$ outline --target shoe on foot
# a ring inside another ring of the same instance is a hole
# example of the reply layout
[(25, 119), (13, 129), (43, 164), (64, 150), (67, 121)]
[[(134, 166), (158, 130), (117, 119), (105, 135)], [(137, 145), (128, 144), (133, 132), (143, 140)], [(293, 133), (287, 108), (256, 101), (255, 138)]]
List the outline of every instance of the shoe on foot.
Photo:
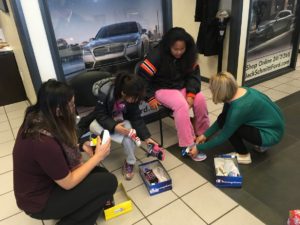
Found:
[(270, 147), (265, 147), (256, 145), (255, 144), (253, 148), (256, 152), (263, 153), (270, 149)]
[(125, 161), (122, 168), (122, 172), (126, 180), (130, 180), (132, 179), (134, 175), (134, 170), (133, 172), (134, 166), (135, 165), (128, 164), (126, 161), (125, 159)]
[(148, 154), (147, 153), (148, 158), (150, 156), (156, 157), (158, 159), (163, 161), (165, 158), (165, 152), (164, 148), (163, 148), (156, 144), (148, 144), (147, 148)]
[(140, 147), (141, 145), (141, 141), (139, 137), (137, 136), (136, 131), (135, 129), (130, 129), (130, 131), (128, 135), (129, 138), (133, 140), (136, 145), (136, 146)]
[(198, 153), (197, 156), (193, 157), (194, 158), (191, 157), (192, 160), (197, 161), (204, 161), (207, 157), (208, 156), (204, 153)]
[(230, 153), (226, 153), (226, 155), (236, 156), (234, 157), (236, 157), (239, 164), (251, 164), (252, 162), (250, 153), (244, 154), (240, 154), (236, 152), (232, 152)]

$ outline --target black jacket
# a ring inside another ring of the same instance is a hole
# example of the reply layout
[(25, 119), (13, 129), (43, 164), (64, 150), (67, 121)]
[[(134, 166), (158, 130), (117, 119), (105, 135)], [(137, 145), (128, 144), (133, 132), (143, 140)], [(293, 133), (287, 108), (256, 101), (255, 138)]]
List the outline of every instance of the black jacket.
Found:
[(200, 70), (197, 64), (189, 71), (182, 71), (181, 66), (181, 60), (170, 56), (163, 62), (169, 64), (169, 66), (162, 66), (162, 62), (161, 51), (159, 46), (157, 46), (149, 53), (147, 57), (139, 67), (138, 74), (146, 81), (147, 89), (146, 100), (151, 101), (154, 97), (156, 90), (163, 89), (178, 89), (186, 88), (187, 93), (196, 94), (201, 91), (201, 83)]
[[(114, 104), (115, 104), (116, 100), (114, 97), (114, 78), (110, 77), (99, 81), (94, 84), (93, 89), (93, 93), (97, 98), (97, 102), (95, 110), (85, 117), (81, 119), (79, 124), (80, 130), (84, 126), (91, 123), (95, 118), (99, 124), (105, 129), (109, 130), (110, 133), (114, 133), (115, 126), (121, 121), (115, 121), (112, 116)], [(151, 137), (150, 133), (143, 120), (141, 116), (141, 112), (139, 108), (139, 103), (129, 103), (125, 102), (125, 106), (126, 110), (123, 114), (124, 119), (130, 121), (133, 128), (137, 131), (137, 135), (143, 140)]]
[(197, 44), (198, 49), (199, 53), (203, 54), (206, 56), (217, 55), (219, 51), (218, 38), (219, 32), (218, 25), (218, 21), (216, 18), (216, 14), (218, 10), (219, 6), (219, 1), (221, 0), (197, 0), (196, 2), (195, 17), (195, 21), (200, 22), (201, 22), (199, 31), (196, 44)]

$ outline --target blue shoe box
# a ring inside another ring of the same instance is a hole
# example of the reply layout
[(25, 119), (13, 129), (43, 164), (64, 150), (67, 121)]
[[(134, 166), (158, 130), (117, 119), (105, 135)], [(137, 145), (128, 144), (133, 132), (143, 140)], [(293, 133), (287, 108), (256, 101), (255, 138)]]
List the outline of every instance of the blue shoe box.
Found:
[[(145, 185), (149, 192), (150, 196), (158, 194), (172, 189), (172, 182), (171, 178), (159, 160), (152, 160), (154, 161), (147, 162), (139, 165), (139, 172)], [(152, 176), (153, 174), (152, 172), (154, 172), (154, 176), (153, 182), (149, 182), (149, 176), (147, 180), (146, 176), (147, 172), (150, 172)], [(160, 176), (155, 176), (156, 173), (159, 172)]]
[(238, 165), (237, 159), (235, 156), (227, 155), (221, 155), (214, 157), (214, 161), (216, 177), (216, 181), (215, 185), (218, 187), (229, 187), (240, 188), (242, 185), (243, 177), (242, 179)]

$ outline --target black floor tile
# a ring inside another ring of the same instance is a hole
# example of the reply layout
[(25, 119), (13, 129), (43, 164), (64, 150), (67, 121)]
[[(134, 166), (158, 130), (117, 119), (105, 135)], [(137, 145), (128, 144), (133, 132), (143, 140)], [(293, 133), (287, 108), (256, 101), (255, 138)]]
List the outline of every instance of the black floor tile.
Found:
[[(297, 92), (277, 102), (284, 114), (286, 122), (286, 131), (283, 139), (278, 145), (274, 146), (266, 153), (258, 153), (251, 150), (252, 164), (248, 165), (240, 165), (241, 173), (243, 177), (243, 185), (241, 189), (229, 188), (220, 189), (224, 192), (254, 215), (268, 225), (279, 225), (286, 224), (288, 216), (289, 210), (300, 208), (300, 196), (299, 192), (300, 188), (300, 100), (300, 92)], [(231, 152), (235, 149), (228, 142), (222, 145), (207, 151), (208, 158), (202, 162), (195, 162), (188, 158), (182, 158), (179, 147), (175, 145), (168, 148), (169, 151), (214, 185), (215, 181), (213, 158), (216, 155)], [(249, 145), (246, 147), (250, 148), (253, 146)]]

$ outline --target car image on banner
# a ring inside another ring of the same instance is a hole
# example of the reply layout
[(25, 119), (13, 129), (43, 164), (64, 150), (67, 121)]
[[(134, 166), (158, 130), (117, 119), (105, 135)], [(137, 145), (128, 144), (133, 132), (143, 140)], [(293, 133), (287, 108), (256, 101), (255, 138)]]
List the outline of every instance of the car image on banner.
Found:
[(91, 70), (96, 69), (102, 67), (109, 66), (136, 61), (143, 58), (147, 53), (149, 49), (149, 39), (146, 33), (146, 29), (142, 29), (141, 25), (138, 22), (133, 21), (127, 22), (117, 23), (105, 26), (100, 29), (95, 38), (91, 40), (88, 44), (83, 47), (83, 60), (85, 64), (86, 69)]

